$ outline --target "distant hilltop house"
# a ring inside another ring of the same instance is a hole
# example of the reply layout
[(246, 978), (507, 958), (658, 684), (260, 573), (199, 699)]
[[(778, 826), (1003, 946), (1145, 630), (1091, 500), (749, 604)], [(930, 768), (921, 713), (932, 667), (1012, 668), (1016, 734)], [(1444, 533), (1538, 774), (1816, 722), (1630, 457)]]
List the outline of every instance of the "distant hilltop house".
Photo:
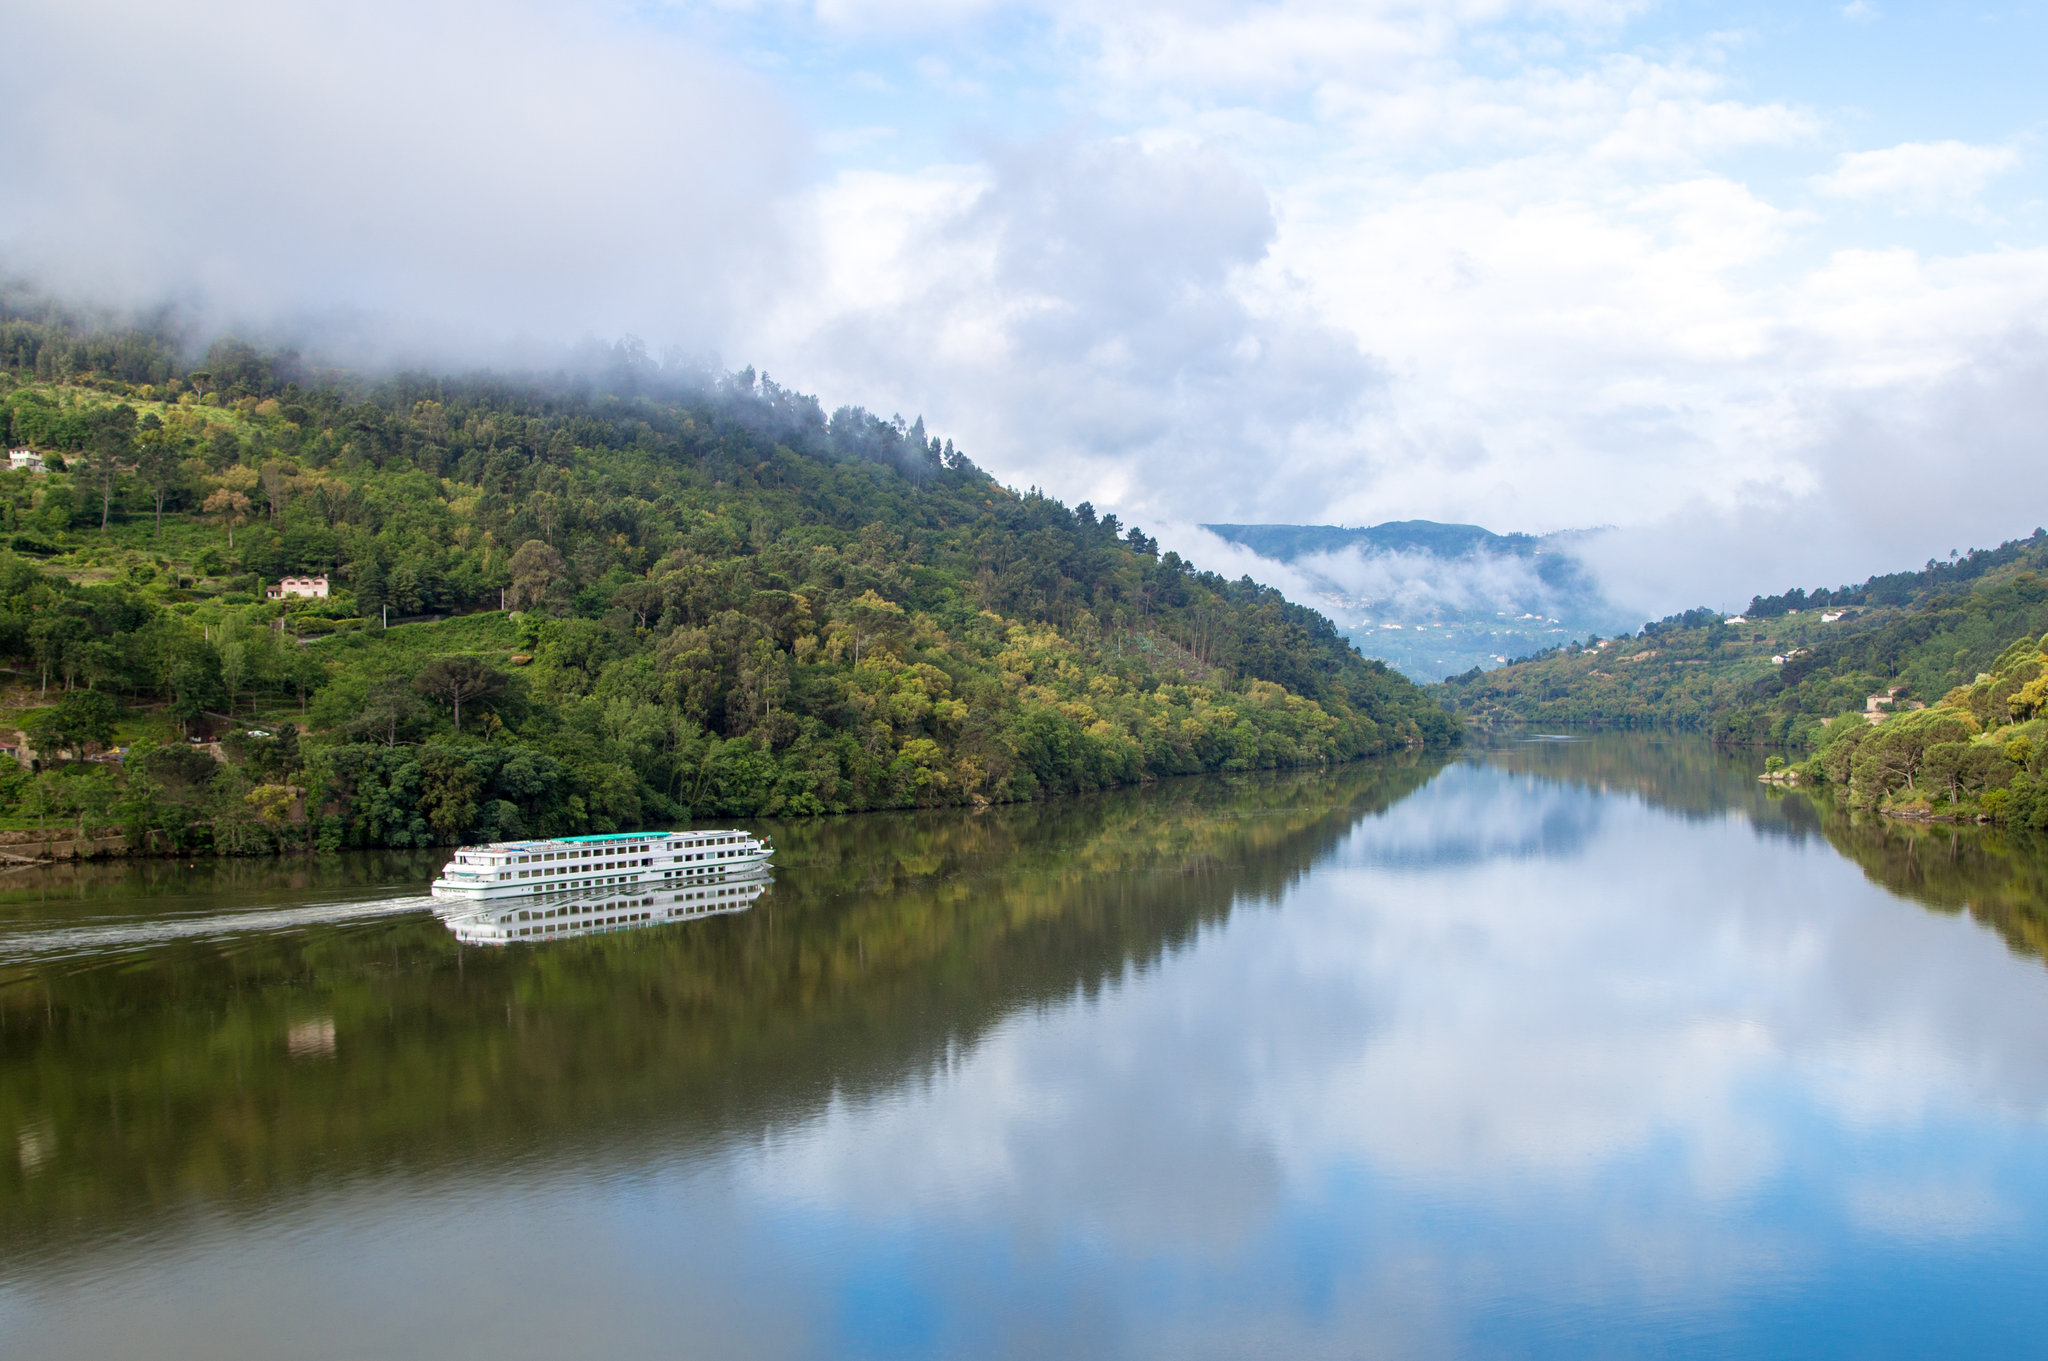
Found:
[(266, 589), (266, 597), (271, 600), (280, 600), (288, 598), (326, 599), (329, 595), (329, 584), (326, 575), (305, 577), (286, 577)]
[(1724, 619), (1724, 623), (1730, 625), (1741, 625), (1749, 622), (1745, 616), (1737, 614)]
[(1913, 710), (1923, 709), (1927, 706), (1924, 701), (1899, 700), (1904, 687), (1891, 687), (1883, 692), (1867, 696), (1865, 710), (1862, 715), (1872, 725), (1880, 724), (1889, 713), (1900, 709)]
[(1844, 617), (1847, 611), (1838, 611), (1825, 612), (1822, 616), (1822, 623), (1830, 623), (1838, 621)]
[(45, 471), (45, 465), (41, 454), (29, 447), (18, 447), (9, 450), (9, 461), (12, 469), (39, 472)]

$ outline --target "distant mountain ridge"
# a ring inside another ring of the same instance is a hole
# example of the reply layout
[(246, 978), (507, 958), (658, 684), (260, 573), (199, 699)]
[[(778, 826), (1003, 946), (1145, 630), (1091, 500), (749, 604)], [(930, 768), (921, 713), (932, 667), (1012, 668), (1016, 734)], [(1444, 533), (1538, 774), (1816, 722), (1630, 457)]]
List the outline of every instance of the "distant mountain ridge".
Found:
[(1808, 748), (1825, 744), (1831, 722), (1847, 712), (1859, 726), (1889, 709), (1938, 704), (1958, 688), (1982, 690), (1981, 720), (2009, 721), (2005, 703), (2037, 674), (2026, 670), (2048, 625), (2048, 530), (2037, 528), (2032, 535), (1909, 570), (1872, 576), (1860, 584), (1755, 597), (1741, 616), (1697, 607), (1586, 649), (1571, 642), (1503, 668), (1452, 677), (1442, 690), (1446, 700), (1482, 726), (1508, 727), (1534, 723), (1702, 731), (1723, 742)]
[(1202, 528), (1251, 549), (1259, 555), (1281, 561), (1356, 547), (1379, 552), (1423, 552), (1442, 557), (1456, 557), (1481, 552), (1535, 555), (1542, 540), (1526, 533), (1499, 534), (1477, 525), (1405, 519), (1367, 527), (1277, 524), (1207, 524)]
[(1479, 525), (1403, 519), (1365, 527), (1286, 524), (1209, 524), (1201, 527), (1264, 558), (1291, 566), (1363, 655), (1383, 660), (1416, 680), (1431, 681), (1587, 636), (1630, 627), (1635, 622), (1609, 603), (1573, 549), (1576, 531), (1547, 535), (1496, 532)]

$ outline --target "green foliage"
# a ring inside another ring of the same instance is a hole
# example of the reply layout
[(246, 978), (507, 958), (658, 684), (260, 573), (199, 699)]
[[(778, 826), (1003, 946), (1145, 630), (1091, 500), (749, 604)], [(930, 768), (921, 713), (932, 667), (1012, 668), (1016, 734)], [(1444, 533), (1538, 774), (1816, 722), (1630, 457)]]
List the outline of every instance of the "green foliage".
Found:
[(1876, 726), (1852, 717), (1832, 722), (1815, 755), (1816, 774), (1845, 790), (1855, 806), (1919, 816), (2004, 822), (2048, 828), (2048, 798), (2036, 797), (2043, 778), (2042, 733), (2048, 719), (2036, 718), (2036, 696), (2048, 659), (2040, 643), (2029, 637), (2001, 650), (1993, 669), (1927, 707), (1889, 715)]
[[(528, 834), (614, 830), (696, 814), (759, 815), (1022, 800), (1184, 773), (1327, 763), (1456, 740), (1458, 722), (1408, 681), (1350, 649), (1327, 619), (1255, 584), (1200, 572), (1138, 531), (1003, 487), (921, 426), (837, 411), (744, 372), (707, 391), (628, 372), (611, 389), (413, 376), (375, 385), (309, 374), (284, 357), (218, 346), (199, 371), (80, 369), (93, 356), (44, 323), (15, 323), (0, 395), (13, 419), (83, 452), (86, 473), (0, 474), (0, 528), (31, 528), (53, 551), (44, 567), (0, 551), (0, 649), (45, 692), (90, 688), (122, 699), (152, 738), (222, 738), (214, 778), (153, 752), (130, 766), (126, 788), (163, 787), (163, 805), (131, 796), (119, 814), (137, 845), (247, 851), (294, 845), (409, 847)], [(328, 599), (263, 601), (261, 582), (325, 573)], [(290, 763), (256, 740), (237, 733), (290, 731)]]
[[(1775, 597), (1742, 625), (1728, 625), (1714, 611), (1688, 611), (1603, 646), (1560, 648), (1488, 673), (1471, 672), (1445, 683), (1440, 692), (1452, 707), (1485, 725), (1540, 723), (1703, 732), (1733, 744), (1811, 747), (1839, 714), (1864, 711), (1875, 696), (1880, 711), (1931, 701), (1993, 669), (2009, 677), (2007, 690), (1982, 696), (1980, 719), (2010, 702), (2022, 710), (2045, 701), (2041, 687), (2019, 693), (2038, 673), (2018, 674), (2000, 660), (2015, 636), (2038, 636), (2048, 624), (2048, 534), (2040, 534), (1915, 573), (1873, 578), (1862, 586)], [(1843, 616), (1830, 621), (1811, 605), (1830, 605)]]
[(120, 706), (110, 696), (94, 689), (69, 693), (54, 708), (41, 712), (29, 722), (25, 730), (31, 744), (38, 752), (51, 757), (61, 750), (81, 757), (106, 748), (112, 741)]

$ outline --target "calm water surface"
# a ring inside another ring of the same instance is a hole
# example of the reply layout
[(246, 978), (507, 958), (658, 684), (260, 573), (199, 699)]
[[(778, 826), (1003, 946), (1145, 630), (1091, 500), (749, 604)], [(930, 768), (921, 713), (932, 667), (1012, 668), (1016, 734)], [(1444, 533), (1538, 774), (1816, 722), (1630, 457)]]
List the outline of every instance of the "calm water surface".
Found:
[(512, 950), (460, 949), (421, 896), (442, 855), (210, 866), (152, 864), (0, 876), (0, 1357), (35, 1358), (1296, 1356), (2039, 1356), (2048, 1303), (2048, 853), (1989, 834), (1899, 829), (1761, 790), (1750, 763), (1679, 742), (1545, 741), (1315, 775), (1194, 781), (1047, 806), (779, 826), (776, 885), (747, 912)]

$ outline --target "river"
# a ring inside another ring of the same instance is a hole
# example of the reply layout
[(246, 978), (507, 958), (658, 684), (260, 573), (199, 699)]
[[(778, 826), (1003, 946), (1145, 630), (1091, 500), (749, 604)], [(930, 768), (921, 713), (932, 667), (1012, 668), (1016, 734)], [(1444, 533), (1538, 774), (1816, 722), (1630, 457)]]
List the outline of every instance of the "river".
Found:
[(2039, 1354), (2048, 1215), (2048, 850), (1989, 831), (1898, 827), (1757, 784), (1755, 761), (1679, 740), (1533, 740), (1325, 772), (1207, 778), (1032, 806), (757, 825), (779, 844), (773, 887), (742, 911), (525, 947), (460, 946), (423, 895), (445, 853), (291, 861), (94, 865), (0, 876), (0, 1357), (38, 1358), (1045, 1357), (1899, 1357)]

